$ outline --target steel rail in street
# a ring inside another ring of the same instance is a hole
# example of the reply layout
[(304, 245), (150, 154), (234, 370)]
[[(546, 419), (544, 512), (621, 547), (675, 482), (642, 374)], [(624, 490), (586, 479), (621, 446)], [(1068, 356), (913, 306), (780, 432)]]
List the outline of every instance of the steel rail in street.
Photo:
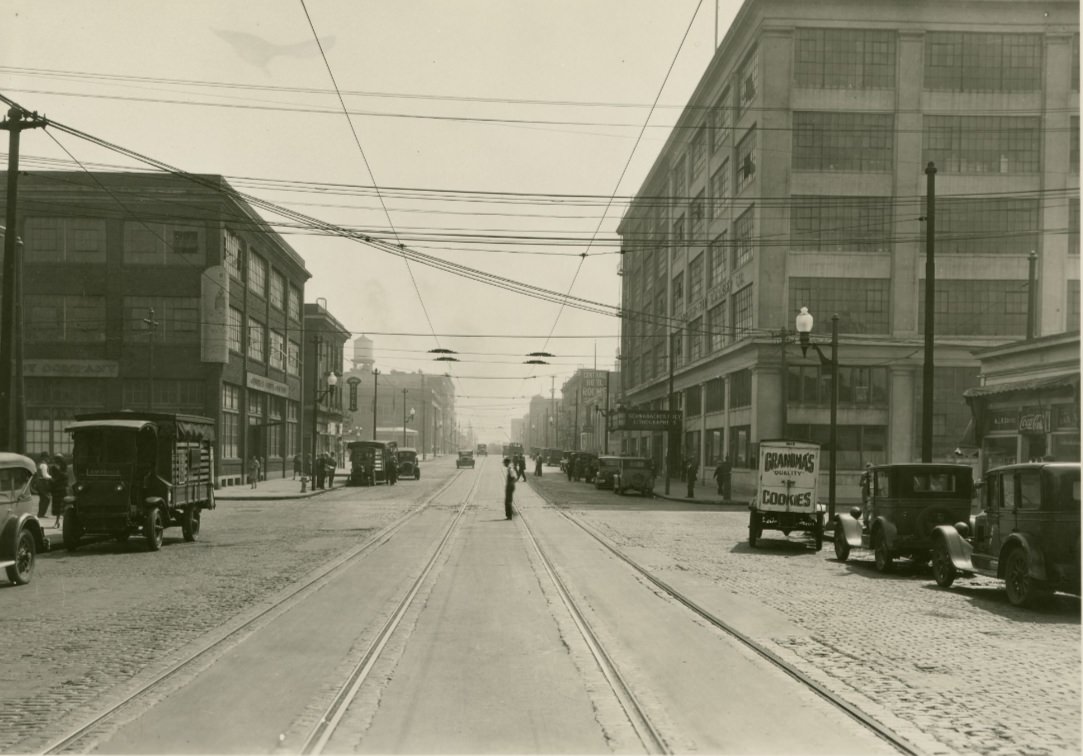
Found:
[(589, 525), (569, 513), (538, 488), (533, 491), (551, 508), (596, 540), (610, 552), (672, 599), (682, 605), (713, 626), (737, 640), (789, 676), (869, 730), (902, 753), (920, 756), (925, 753), (907, 739), (811, 678), (768, 648), (698, 604), (680, 591), (659, 578), (631, 557), (627, 555)]
[[(193, 650), (158, 673), (154, 677), (68, 732), (50, 741), (37, 752), (46, 754), (61, 753), (71, 749), (94, 730), (124, 709), (157, 689), (164, 683), (265, 619), (287, 608), (286, 604), (291, 604), (320, 588), (332, 576), (387, 542), (397, 531), (423, 511), (457, 481), (461, 473), (457, 473), (415, 507), (375, 533), (364, 542), (327, 562), (305, 580), (224, 634)], [(91, 749), (80, 746), (79, 751), (84, 752)]]

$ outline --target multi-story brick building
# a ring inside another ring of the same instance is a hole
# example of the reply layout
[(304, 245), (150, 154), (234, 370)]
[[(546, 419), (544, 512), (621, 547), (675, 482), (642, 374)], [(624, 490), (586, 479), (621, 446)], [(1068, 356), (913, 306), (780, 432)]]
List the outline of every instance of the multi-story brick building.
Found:
[[(326, 300), (320, 299), (316, 303), (304, 303), (304, 332), (306, 337), (303, 349), (306, 394), (303, 398), (305, 426), (302, 430), (304, 459), (308, 460), (321, 453), (330, 453), (341, 465), (345, 462), (342, 448), (344, 396), (349, 387), (341, 380), (344, 365), (343, 358), (344, 346), (352, 334), (328, 311)], [(302, 467), (308, 473), (308, 464)]]
[(290, 458), (299, 451), (302, 390), (303, 288), (309, 274), (300, 255), (218, 176), (183, 177), (128, 173), (35, 172), (19, 179), (18, 232), (24, 243), (23, 276), (24, 363), (27, 452), (71, 450), (65, 427), (76, 413), (124, 408), (195, 413), (218, 420), (216, 474), (221, 484), (241, 481), (244, 459), (262, 457), (270, 476), (286, 475)]
[[(833, 313), (839, 316), (838, 462), (844, 494), (853, 494), (854, 472), (866, 463), (920, 458), (925, 274), (926, 165), (935, 162), (936, 277), (933, 442), (935, 458), (951, 454), (969, 419), (962, 391), (977, 385), (978, 363), (970, 350), (1020, 338), (1027, 325), (1028, 255), (1037, 254), (1035, 322), (1039, 336), (1079, 328), (1079, 5), (1073, 2), (839, 0), (812, 3), (793, 0), (746, 0), (619, 227), (623, 248), (622, 374), (626, 404), (665, 410), (672, 371), (673, 402), (684, 414), (674, 445), (677, 453), (697, 456), (704, 470), (728, 453), (747, 483), (758, 440), (784, 436), (828, 442), (830, 371), (811, 350), (803, 357), (793, 340), (795, 314), (806, 306), (817, 319), (812, 339), (827, 339)], [(662, 456), (662, 435), (630, 432), (624, 451)]]

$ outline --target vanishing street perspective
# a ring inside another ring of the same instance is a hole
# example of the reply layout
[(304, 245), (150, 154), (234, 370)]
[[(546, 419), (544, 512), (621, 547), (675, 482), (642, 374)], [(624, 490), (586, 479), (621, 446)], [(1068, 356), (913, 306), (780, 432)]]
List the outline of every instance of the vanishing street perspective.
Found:
[(1083, 752), (1080, 514), (1080, 5), (1078, 0), (268, 0), (258, 3), (8, 0), (0, 5), (0, 169), (0, 636), (0, 754), (910, 754), (914, 756), (1073, 756)]

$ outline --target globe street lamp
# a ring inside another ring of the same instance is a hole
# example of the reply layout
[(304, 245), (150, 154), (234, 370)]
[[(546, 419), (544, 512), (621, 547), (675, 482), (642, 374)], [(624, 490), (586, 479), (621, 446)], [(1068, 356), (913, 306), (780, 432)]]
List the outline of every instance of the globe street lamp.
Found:
[(836, 501), (837, 443), (838, 375), (838, 314), (833, 314), (831, 320), (831, 358), (825, 356), (818, 345), (810, 341), (814, 320), (807, 307), (802, 307), (795, 319), (795, 327), (798, 333), (802, 354), (806, 356), (809, 345), (815, 349), (822, 365), (830, 366), (831, 384), (829, 427), (829, 473), (828, 496), (828, 521), (834, 525)]

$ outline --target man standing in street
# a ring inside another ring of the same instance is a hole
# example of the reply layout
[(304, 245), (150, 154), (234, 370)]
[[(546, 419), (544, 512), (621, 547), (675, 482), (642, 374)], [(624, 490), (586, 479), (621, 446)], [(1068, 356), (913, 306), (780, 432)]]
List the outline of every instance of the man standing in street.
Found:
[(506, 519), (511, 519), (513, 510), (513, 498), (517, 477), (516, 472), (509, 458), (505, 457), (503, 460), (505, 485), (505, 493), (504, 504)]
[[(47, 452), (43, 452), (39, 457), (39, 463), (37, 467), (37, 479), (35, 483), (35, 492), (39, 496), (38, 505), (38, 517), (44, 519), (48, 513), (51, 501), (52, 476), (49, 467), (50, 457)], [(59, 506), (63, 506), (62, 501)]]
[(695, 459), (690, 458), (687, 462), (685, 469), (685, 473), (687, 485), (687, 491), (686, 498), (694, 498), (694, 487), (698, 471), (698, 465)]
[(717, 483), (717, 492), (723, 499), (728, 501), (730, 499), (732, 467), (730, 462), (728, 456), (724, 456), (719, 462), (714, 471), (714, 477)]
[(314, 466), (315, 482), (314, 489), (324, 489), (325, 485), (326, 471), (323, 454), (319, 452), (314, 459)]

